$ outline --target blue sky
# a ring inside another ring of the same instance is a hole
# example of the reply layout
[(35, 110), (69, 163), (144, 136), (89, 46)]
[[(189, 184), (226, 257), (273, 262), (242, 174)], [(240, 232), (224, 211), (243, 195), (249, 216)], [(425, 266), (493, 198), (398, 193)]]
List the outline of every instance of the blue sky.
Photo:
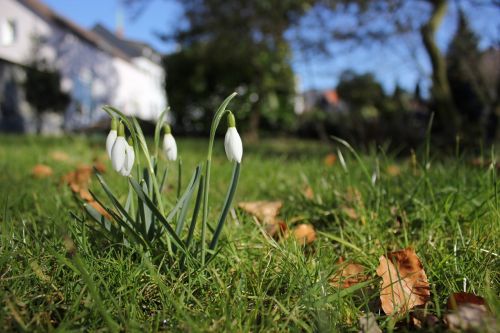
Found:
[[(408, 90), (413, 90), (416, 82), (420, 81), (423, 85), (424, 89), (429, 86), (430, 65), (427, 56), (421, 48), (409, 48), (406, 42), (399, 46), (386, 48), (376, 46), (344, 52), (327, 59), (307, 56), (295, 51), (292, 61), (292, 65), (297, 75), (301, 90), (316, 88), (323, 89), (335, 87), (341, 72), (346, 69), (351, 68), (358, 72), (372, 71), (383, 84), (387, 91), (392, 91), (397, 83)], [(146, 41), (162, 52), (171, 52), (176, 49), (174, 44), (166, 44), (158, 39), (155, 33), (172, 31), (182, 19), (182, 10), (175, 0), (150, 0), (149, 4), (139, 16), (132, 20), (130, 12), (124, 9), (120, 9), (119, 0), (41, 0), (57, 12), (86, 28), (90, 28), (97, 23), (101, 23), (111, 29), (115, 29), (121, 13), (124, 20), (124, 28), (126, 37)], [(498, 43), (500, 30), (500, 12), (492, 10), (485, 12), (476, 13), (474, 8), (467, 8), (472, 26), (478, 31), (486, 32), (489, 37), (493, 36)], [(456, 27), (456, 17), (452, 7), (438, 34), (438, 40), (440, 47), (445, 49)], [(483, 38), (481, 46), (486, 47), (490, 41)]]

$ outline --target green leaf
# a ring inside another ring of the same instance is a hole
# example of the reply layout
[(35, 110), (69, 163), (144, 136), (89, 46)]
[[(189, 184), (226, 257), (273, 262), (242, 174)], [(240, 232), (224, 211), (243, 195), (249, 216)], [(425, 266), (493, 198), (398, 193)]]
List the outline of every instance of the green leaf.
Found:
[(222, 230), (233, 199), (235, 194), (239, 178), (240, 170), (240, 163), (235, 162), (234, 165), (232, 177), (231, 182), (228, 189), (221, 214), (211, 242), (209, 248), (210, 250), (214, 250), (216, 246)]

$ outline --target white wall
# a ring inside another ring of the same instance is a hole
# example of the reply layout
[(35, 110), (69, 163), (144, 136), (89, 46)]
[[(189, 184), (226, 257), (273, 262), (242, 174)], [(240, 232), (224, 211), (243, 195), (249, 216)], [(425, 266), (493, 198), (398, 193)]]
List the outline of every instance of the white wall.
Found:
[[(16, 27), (16, 37), (12, 44), (8, 45), (4, 45), (0, 39), (0, 57), (13, 62), (24, 64), (30, 62), (33, 58), (33, 38), (36, 36), (49, 36), (53, 28), (45, 21), (18, 2), (13, 0), (0, 0), (0, 30), (5, 28), (5, 22), (8, 20), (14, 20)], [(0, 31), (0, 37), (5, 32)]]
[[(73, 100), (66, 113), (65, 118), (66, 128), (71, 129), (86, 127), (105, 117), (105, 113), (101, 110), (102, 105), (107, 104), (113, 105), (128, 115), (148, 120), (155, 120), (166, 107), (166, 96), (163, 88), (164, 76), (162, 67), (146, 58), (142, 57), (129, 61), (112, 55), (99, 49), (76, 35), (70, 30), (46, 21), (16, 0), (0, 0), (0, 57), (16, 63), (27, 64), (34, 59), (33, 36), (43, 37), (43, 45), (40, 50), (38, 57), (45, 58), (61, 72), (63, 89), (71, 94)], [(16, 38), (11, 45), (1, 45), (2, 21), (13, 20), (16, 26)]]

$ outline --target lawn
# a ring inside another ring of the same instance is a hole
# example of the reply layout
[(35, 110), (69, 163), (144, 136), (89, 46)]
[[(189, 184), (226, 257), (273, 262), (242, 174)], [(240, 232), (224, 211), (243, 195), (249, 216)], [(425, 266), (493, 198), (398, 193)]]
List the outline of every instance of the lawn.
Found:
[[(359, 331), (358, 320), (362, 313), (373, 312), (382, 330), (414, 330), (408, 319), (385, 315), (379, 306), (380, 280), (376, 273), (380, 255), (412, 246), (420, 259), (430, 284), (429, 311), (442, 319), (450, 293), (465, 291), (484, 297), (493, 313), (499, 314), (500, 270), (500, 185), (495, 168), (470, 163), (472, 156), (460, 153), (448, 158), (424, 146), (414, 155), (397, 159), (379, 148), (360, 154), (359, 159), (343, 146), (296, 140), (265, 140), (258, 144), (245, 145), (240, 180), (232, 211), (221, 235), (219, 254), (206, 268), (180, 271), (178, 265), (160, 270), (146, 258), (126, 247), (94, 239), (70, 212), (81, 218), (85, 215), (71, 191), (60, 178), (80, 164), (90, 164), (96, 157), (108, 168), (103, 177), (126, 198), (127, 181), (112, 170), (105, 154), (104, 136), (51, 138), (0, 136), (0, 331), (107, 331), (112, 329), (102, 311), (124, 331), (253, 332), (297, 331), (354, 332)], [(313, 224), (317, 234), (313, 243), (304, 247), (292, 237), (273, 240), (252, 216), (237, 208), (238, 201), (282, 200), (280, 215), (291, 231), (299, 223)], [(231, 165), (226, 159), (221, 141), (217, 141), (212, 165), (211, 210), (216, 211), (222, 203), (231, 173)], [(207, 141), (180, 138), (177, 145), (183, 163), (182, 184), (187, 183), (196, 164), (205, 159)], [(339, 271), (338, 259), (342, 257), (365, 266), (366, 281), (345, 289), (331, 286), (331, 276)], [(81, 263), (91, 279), (81, 275), (64, 244), (70, 237), (75, 241)], [(176, 199), (177, 172), (171, 172), (163, 198), (172, 205)], [(40, 163), (52, 167), (53, 175), (34, 179), (31, 168)], [(90, 188), (100, 193), (99, 185), (94, 177)], [(438, 323), (433, 329), (441, 332), (444, 326)], [(492, 159), (490, 152), (484, 152), (484, 160)]]

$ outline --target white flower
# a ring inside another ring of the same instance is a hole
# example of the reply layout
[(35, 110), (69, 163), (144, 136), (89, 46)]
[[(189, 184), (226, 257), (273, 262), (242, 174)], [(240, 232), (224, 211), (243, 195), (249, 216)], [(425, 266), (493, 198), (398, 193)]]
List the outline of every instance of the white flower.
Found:
[(115, 171), (120, 172), (122, 169), (125, 163), (126, 156), (126, 152), (128, 145), (128, 144), (123, 136), (118, 136), (112, 148), (111, 154), (111, 158), (112, 166)]
[(106, 139), (106, 150), (108, 154), (108, 155), (111, 159), (111, 151), (117, 137), (117, 131), (112, 129), (109, 133)]
[(111, 129), (106, 139), (106, 150), (109, 157), (111, 158), (111, 151), (115, 141), (117, 137), (117, 132), (118, 126), (117, 119), (113, 117), (111, 123)]
[(229, 161), (235, 161), (241, 163), (242, 156), (243, 152), (242, 142), (237, 130), (235, 126), (235, 121), (233, 113), (229, 113), (228, 117), (228, 121), (229, 125), (225, 137), (224, 145), (226, 154)]
[(125, 152), (125, 160), (122, 168), (119, 173), (123, 176), (129, 176), (132, 170), (135, 158), (134, 148), (130, 145), (132, 144), (127, 144)]
[(165, 133), (163, 140), (163, 148), (167, 159), (171, 161), (175, 161), (177, 158), (177, 147), (176, 142), (172, 134), (171, 135), (171, 130), (169, 125), (165, 125), (164, 129)]

